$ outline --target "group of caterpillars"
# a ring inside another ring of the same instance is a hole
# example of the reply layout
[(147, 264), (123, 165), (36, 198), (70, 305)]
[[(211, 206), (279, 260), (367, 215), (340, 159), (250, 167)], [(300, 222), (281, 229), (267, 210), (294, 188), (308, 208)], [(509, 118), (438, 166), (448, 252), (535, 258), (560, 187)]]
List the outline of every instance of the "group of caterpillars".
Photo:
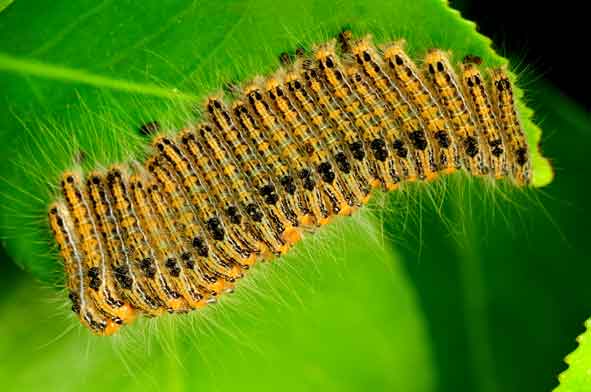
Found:
[(491, 69), (485, 77), (479, 69), (480, 58), (467, 56), (456, 72), (447, 53), (438, 49), (429, 50), (420, 67), (404, 52), (404, 43), (399, 41), (376, 47), (370, 37), (355, 40), (347, 30), (337, 38), (316, 46), (309, 55), (300, 49), (295, 55), (281, 54), (282, 67), (273, 75), (256, 78), (234, 93), (230, 103), (219, 94), (206, 100), (203, 121), (172, 135), (157, 134), (153, 139), (150, 156), (142, 163), (114, 165), (107, 171), (92, 171), (84, 177), (76, 170), (62, 174), (60, 197), (49, 208), (49, 222), (63, 259), (72, 308), (85, 326), (98, 335), (110, 335), (133, 320), (136, 312), (153, 317), (166, 312), (186, 312), (206, 305), (233, 288), (234, 284), (259, 259), (285, 254), (304, 232), (328, 223), (334, 215), (349, 216), (369, 199), (372, 189), (394, 190), (403, 182), (426, 180), (461, 169), (473, 175), (512, 179), (517, 185), (529, 184), (531, 172), (527, 142), (516, 112), (511, 83), (504, 69)]

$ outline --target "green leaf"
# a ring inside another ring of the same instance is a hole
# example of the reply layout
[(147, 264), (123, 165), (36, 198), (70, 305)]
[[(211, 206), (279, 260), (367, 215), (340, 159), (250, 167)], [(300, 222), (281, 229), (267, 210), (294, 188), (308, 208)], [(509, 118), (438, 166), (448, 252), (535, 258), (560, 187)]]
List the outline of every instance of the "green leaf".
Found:
[[(351, 222), (341, 222), (339, 230), (321, 233), (314, 253), (298, 248), (296, 254), (280, 261), (261, 265), (253, 275), (254, 280), (242, 280), (234, 294), (225, 296), (218, 304), (188, 315), (164, 316), (158, 320), (141, 319), (114, 338), (90, 337), (66, 308), (56, 316), (55, 304), (37, 300), (51, 293), (30, 281), (6, 293), (0, 301), (1, 315), (8, 315), (0, 325), (0, 357), (11, 359), (0, 364), (0, 378), (3, 382), (3, 391), (100, 391), (111, 390), (140, 391), (150, 390), (169, 391), (193, 390), (290, 391), (313, 390), (334, 391), (353, 390), (433, 391), (436, 378), (422, 316), (415, 300), (415, 295), (397, 259), (383, 243), (377, 231)], [(74, 325), (78, 331), (67, 332)]]
[(555, 389), (554, 392), (576, 392), (591, 391), (591, 318), (585, 322), (586, 331), (577, 338), (578, 348), (572, 353), (567, 356), (565, 360), (569, 366), (568, 370), (562, 373), (559, 378), (560, 382), (560, 386)]
[(0, 13), (2, 12), (11, 5), (14, 1), (15, 0), (0, 0)]
[[(30, 12), (32, 4), (18, 1), (0, 16), (0, 73), (7, 113), (0, 117), (0, 153), (11, 158), (0, 172), (4, 184), (1, 195), (0, 225), (8, 252), (19, 265), (43, 281), (59, 280), (60, 272), (54, 255), (47, 250), (50, 240), (45, 222), (45, 209), (56, 192), (47, 184), (56, 185), (59, 173), (72, 165), (82, 151), (87, 158), (83, 166), (106, 165), (142, 151), (144, 143), (134, 132), (142, 122), (158, 118), (178, 127), (186, 121), (190, 110), (185, 99), (206, 94), (219, 88), (224, 81), (245, 79), (275, 69), (279, 52), (334, 37), (344, 26), (350, 25), (358, 34), (373, 33), (379, 42), (401, 36), (407, 40), (410, 52), (419, 57), (429, 48), (435, 46), (452, 50), (458, 62), (467, 53), (480, 56), (488, 66), (495, 66), (506, 62), (491, 49), (489, 40), (477, 34), (473, 24), (462, 19), (443, 2), (433, 0), (407, 1), (385, 1), (317, 2), (313, 1), (283, 2), (278, 10), (275, 2), (268, 0), (246, 2), (229, 0), (222, 2), (141, 2), (104, 2), (78, 1), (74, 3), (45, 4), (41, 0), (34, 9), (44, 9), (43, 13)], [(534, 184), (540, 186), (548, 183), (552, 176), (549, 163), (533, 148)], [(531, 120), (532, 112), (520, 103), (520, 112), (532, 146), (538, 145), (540, 131)]]

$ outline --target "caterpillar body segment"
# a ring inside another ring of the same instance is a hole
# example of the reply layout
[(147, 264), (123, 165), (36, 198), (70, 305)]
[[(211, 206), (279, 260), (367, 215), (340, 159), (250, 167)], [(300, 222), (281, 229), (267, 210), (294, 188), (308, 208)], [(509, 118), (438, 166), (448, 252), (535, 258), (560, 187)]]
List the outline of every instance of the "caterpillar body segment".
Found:
[(367, 97), (367, 86), (363, 86), (354, 80), (350, 80), (350, 76), (336, 53), (335, 45), (336, 41), (332, 40), (316, 49), (314, 55), (317, 67), (327, 87), (335, 97), (338, 103), (353, 125), (361, 135), (367, 152), (370, 170), (374, 179), (371, 184), (375, 187), (380, 186), (393, 191), (401, 180), (394, 167), (387, 165), (392, 156), (391, 147), (386, 142), (382, 133), (382, 129), (378, 127), (379, 119), (368, 106)]
[(399, 41), (383, 46), (383, 59), (386, 65), (386, 69), (395, 84), (399, 87), (401, 91), (415, 107), (425, 126), (425, 132), (417, 131), (412, 134), (414, 144), (420, 147), (425, 145), (427, 138), (433, 147), (435, 156), (430, 158), (429, 165), (436, 170), (446, 173), (450, 173), (462, 167), (458, 147), (454, 136), (451, 131), (446, 117), (423, 79), (416, 65), (404, 51), (404, 41)]
[(66, 282), (66, 287), (68, 291), (68, 296), (72, 304), (71, 308), (74, 313), (77, 314), (82, 324), (88, 328), (94, 333), (100, 335), (110, 335), (116, 332), (119, 328), (120, 322), (102, 311), (88, 295), (89, 289), (85, 282), (85, 268), (83, 262), (83, 256), (77, 245), (77, 241), (73, 232), (73, 225), (68, 214), (67, 209), (64, 205), (58, 202), (51, 205), (49, 211), (49, 223), (60, 252), (68, 278)]
[(526, 185), (530, 183), (532, 175), (531, 170), (531, 161), (529, 157), (529, 149), (525, 133), (521, 125), (517, 112), (513, 91), (512, 84), (506, 71), (504, 68), (497, 68), (490, 71), (491, 76), (490, 87), (493, 107), (498, 117), (500, 126), (508, 147), (508, 156), (511, 173), (513, 178), (518, 185)]
[[(355, 197), (348, 188), (345, 171), (337, 169), (337, 163), (330, 154), (314, 123), (308, 120), (306, 111), (309, 107), (305, 97), (295, 91), (294, 74), (285, 75), (281, 74), (268, 79), (265, 87), (272, 107), (277, 115), (277, 121), (282, 123), (287, 133), (292, 137), (294, 149), (305, 159), (306, 164), (300, 161), (297, 173), (303, 184), (304, 188), (315, 193), (314, 198), (319, 204), (312, 203), (310, 207), (320, 219), (319, 223), (327, 223), (329, 215), (329, 206), (334, 214), (347, 215), (351, 214), (351, 208), (357, 205)], [(322, 194), (317, 194), (320, 187)]]
[(409, 180), (417, 179), (431, 179), (437, 177), (437, 168), (435, 160), (435, 145), (426, 136), (426, 126), (417, 112), (417, 108), (411, 104), (401, 90), (394, 82), (390, 75), (386, 73), (386, 65), (382, 56), (374, 46), (370, 36), (350, 43), (350, 51), (354, 60), (362, 70), (370, 85), (374, 87), (381, 103), (384, 107), (385, 115), (394, 122), (395, 127), (391, 127), (386, 129), (388, 141), (392, 146), (398, 157), (403, 160), (409, 160), (405, 164), (409, 169)]
[(241, 170), (239, 174), (250, 188), (254, 188), (257, 192), (251, 192), (252, 201), (249, 205), (256, 205), (259, 210), (263, 211), (261, 219), (274, 234), (272, 239), (269, 235), (272, 254), (282, 254), (287, 252), (292, 243), (297, 241), (299, 236), (292, 220), (278, 207), (279, 197), (274, 184), (268, 172), (264, 170), (264, 163), (257, 159), (254, 153), (235, 123), (226, 106), (221, 100), (213, 98), (209, 100), (206, 106), (210, 119), (221, 136), (221, 142), (225, 145), (225, 149), (231, 154), (234, 160), (239, 166)]
[[(174, 224), (174, 220), (164, 215), (162, 201), (153, 199), (153, 187), (138, 174), (134, 174), (129, 179), (131, 195), (135, 203), (142, 206), (138, 211), (143, 224), (148, 228), (148, 235), (151, 246), (156, 249), (158, 268), (165, 271), (169, 278), (173, 281), (175, 292), (181, 295), (191, 309), (203, 307), (209, 299), (212, 292), (208, 288), (205, 277), (201, 275), (197, 277), (192, 274), (191, 261), (192, 255), (184, 249), (183, 245), (179, 238), (180, 234)], [(180, 311), (185, 310), (180, 306), (175, 310)], [(152, 264), (144, 268), (155, 268)]]
[[(345, 125), (341, 123), (340, 131), (330, 132), (336, 125), (336, 119), (331, 119), (328, 111), (331, 107), (320, 98), (328, 99), (326, 95), (318, 97), (313, 88), (319, 91), (323, 90), (320, 84), (311, 77), (316, 74), (314, 70), (308, 71), (304, 77), (300, 62), (296, 62), (292, 67), (291, 71), (286, 74), (286, 82), (288, 95), (294, 104), (300, 109), (307, 126), (322, 142), (330, 158), (335, 164), (340, 176), (344, 180), (341, 184), (344, 192), (348, 194), (353, 206), (361, 206), (368, 198), (371, 189), (368, 183), (369, 175), (365, 166), (357, 162), (365, 156), (364, 151), (358, 151), (357, 157), (359, 160), (355, 161), (344, 137), (343, 131), (353, 138), (358, 139), (350, 130), (342, 130)], [(363, 169), (363, 176), (359, 171), (360, 165)], [(347, 212), (353, 212), (350, 207)], [(357, 142), (356, 146), (361, 145)]]
[(446, 53), (437, 49), (431, 49), (425, 58), (424, 69), (425, 78), (429, 81), (442, 108), (447, 112), (448, 122), (454, 133), (466, 169), (474, 175), (487, 175), (490, 167), (490, 159), (487, 148), (481, 148), (480, 131), (461, 89), (461, 86)]
[(507, 176), (509, 172), (506, 148), (506, 141), (501, 131), (497, 116), (493, 108), (490, 97), (485, 84), (486, 82), (481, 72), (475, 64), (465, 62), (461, 67), (461, 77), (466, 97), (469, 101), (482, 132), (481, 136), (484, 140), (482, 143), (487, 150), (490, 157), (490, 173), (494, 178), (499, 179)]
[[(287, 97), (286, 90), (280, 75), (270, 78), (264, 87), (266, 91), (266, 96), (259, 100), (255, 98), (255, 111), (272, 126), (267, 128), (272, 140), (276, 140), (281, 154), (292, 163), (303, 188), (305, 197), (301, 204), (305, 205), (305, 209), (313, 213), (317, 224), (327, 224), (331, 214), (343, 214), (348, 208), (348, 203), (345, 195), (335, 187), (336, 176), (333, 165), (326, 153), (318, 137), (304, 121), (302, 114)], [(266, 106), (256, 102), (258, 101), (266, 102)]]
[(160, 297), (160, 293), (151, 271), (147, 271), (141, 266), (152, 262), (153, 258), (144, 232), (141, 226), (130, 196), (128, 192), (128, 186), (124, 176), (124, 169), (120, 166), (115, 166), (109, 170), (106, 176), (106, 185), (113, 209), (115, 219), (118, 223), (125, 246), (125, 255), (124, 262), (114, 268), (114, 275), (124, 294), (130, 301), (133, 306), (140, 309), (149, 315), (156, 316), (162, 313), (165, 309), (164, 299)]

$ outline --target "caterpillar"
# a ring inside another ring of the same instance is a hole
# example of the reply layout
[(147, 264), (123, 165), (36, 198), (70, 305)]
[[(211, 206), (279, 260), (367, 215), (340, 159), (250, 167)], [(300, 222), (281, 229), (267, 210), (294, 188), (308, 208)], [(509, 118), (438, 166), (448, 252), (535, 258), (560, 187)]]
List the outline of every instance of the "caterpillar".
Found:
[(368, 202), (374, 190), (394, 191), (407, 182), (428, 181), (458, 171), (489, 180), (507, 179), (517, 186), (527, 186), (531, 180), (531, 165), (527, 140), (520, 123), (507, 70), (502, 68), (481, 71), (481, 59), (468, 54), (457, 68), (453, 65), (448, 52), (436, 48), (429, 51), (419, 65), (404, 50), (404, 40), (376, 46), (369, 35), (358, 39), (345, 30), (338, 37), (313, 47), (310, 53), (297, 49), (295, 54), (281, 53), (281, 67), (271, 75), (258, 77), (225, 95), (210, 95), (203, 106), (203, 119), (172, 134), (161, 133), (156, 120), (141, 127), (140, 133), (154, 136), (146, 161), (114, 165), (107, 170), (95, 169), (85, 175), (68, 171), (62, 175), (61, 194), (49, 208), (49, 224), (63, 259), (72, 309), (84, 325), (97, 335), (111, 335), (134, 320), (137, 314), (154, 317), (166, 313), (183, 313), (206, 306), (231, 290), (258, 260), (282, 256), (304, 236), (329, 223), (336, 216), (349, 216)]

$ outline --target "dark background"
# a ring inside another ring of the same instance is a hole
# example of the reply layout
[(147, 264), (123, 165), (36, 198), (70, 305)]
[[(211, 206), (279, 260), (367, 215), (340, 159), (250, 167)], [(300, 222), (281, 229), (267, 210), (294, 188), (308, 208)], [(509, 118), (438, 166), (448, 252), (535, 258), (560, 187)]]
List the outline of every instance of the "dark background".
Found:
[(582, 19), (588, 13), (580, 6), (584, 3), (565, 1), (555, 2), (507, 0), (483, 1), (451, 0), (450, 5), (454, 8), (459, 9), (464, 17), (477, 23), (480, 32), (492, 39), (498, 52), (520, 63), (533, 67), (535, 73), (542, 76), (568, 95), (583, 104), (588, 111), (591, 106), (591, 100), (589, 92), (591, 68), (588, 57), (589, 43), (589, 32), (584, 29), (589, 20)]

